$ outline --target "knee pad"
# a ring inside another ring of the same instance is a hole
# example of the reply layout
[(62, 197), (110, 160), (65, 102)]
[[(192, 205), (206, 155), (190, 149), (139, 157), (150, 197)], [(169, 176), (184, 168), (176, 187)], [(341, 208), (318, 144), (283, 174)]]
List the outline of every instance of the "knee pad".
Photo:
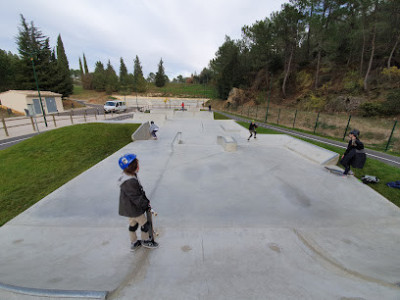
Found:
[(138, 229), (138, 224), (134, 225), (136, 226), (129, 226), (129, 231), (134, 232)]
[(146, 232), (148, 232), (150, 228), (150, 224), (147, 222), (141, 227), (141, 231)]

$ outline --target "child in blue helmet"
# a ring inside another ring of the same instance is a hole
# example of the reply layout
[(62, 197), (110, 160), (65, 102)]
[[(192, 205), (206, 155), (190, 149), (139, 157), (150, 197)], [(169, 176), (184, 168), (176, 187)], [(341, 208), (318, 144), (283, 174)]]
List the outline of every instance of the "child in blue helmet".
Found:
[[(120, 187), (119, 214), (129, 218), (129, 229), (131, 245), (131, 251), (134, 251), (141, 246), (148, 248), (157, 248), (159, 243), (149, 240), (149, 232), (150, 227), (145, 214), (149, 207), (150, 203), (146, 196), (142, 186), (137, 176), (139, 169), (139, 162), (135, 154), (126, 154), (119, 159), (119, 165), (123, 171), (123, 175), (118, 180)], [(141, 227), (141, 240), (137, 239), (136, 231), (140, 225)]]

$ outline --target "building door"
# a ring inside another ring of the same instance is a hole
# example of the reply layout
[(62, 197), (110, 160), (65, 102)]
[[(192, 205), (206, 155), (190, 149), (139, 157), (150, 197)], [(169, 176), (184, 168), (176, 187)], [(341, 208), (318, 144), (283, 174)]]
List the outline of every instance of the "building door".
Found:
[(57, 112), (57, 108), (55, 100), (55, 98), (51, 97), (46, 97), (45, 99), (48, 113), (53, 113)]
[(42, 114), (42, 113), (41, 107), (39, 99), (33, 99), (33, 102), (35, 114)]

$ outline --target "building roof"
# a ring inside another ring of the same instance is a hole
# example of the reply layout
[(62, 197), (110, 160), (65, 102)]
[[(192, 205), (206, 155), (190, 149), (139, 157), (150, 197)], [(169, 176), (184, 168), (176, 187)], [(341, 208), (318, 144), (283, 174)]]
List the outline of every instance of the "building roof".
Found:
[[(11, 90), (1, 93), (0, 94), (11, 93), (16, 93), (25, 95), (31, 97), (36, 97), (38, 96), (38, 92), (35, 90)], [(63, 94), (56, 93), (49, 91), (40, 91), (41, 96), (48, 97), (61, 97), (62, 95)]]

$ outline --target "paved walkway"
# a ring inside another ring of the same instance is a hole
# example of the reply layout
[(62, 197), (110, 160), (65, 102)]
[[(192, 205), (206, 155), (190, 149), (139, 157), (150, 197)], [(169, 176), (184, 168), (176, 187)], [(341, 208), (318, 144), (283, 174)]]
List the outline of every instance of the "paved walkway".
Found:
[[(209, 113), (176, 112), (160, 126), (159, 139), (133, 142), (49, 195), (19, 216), (0, 228), (0, 299), (77, 299), (131, 299), (136, 298), (148, 299), (400, 299), (400, 209), (353, 177), (345, 178), (328, 173), (322, 165), (333, 153), (282, 135), (259, 135), (257, 140), (246, 141), (247, 131), (232, 121), (215, 121)], [(116, 180), (121, 172), (117, 164), (118, 158), (127, 151), (137, 153), (141, 166), (139, 176), (146, 191), (159, 215), (155, 220), (160, 248), (155, 250), (140, 249), (133, 254), (129, 250), (127, 219), (118, 216), (118, 190)], [(238, 144), (237, 152), (226, 152), (217, 142), (217, 136), (233, 137)], [(29, 295), (15, 294), (16, 290)]]

